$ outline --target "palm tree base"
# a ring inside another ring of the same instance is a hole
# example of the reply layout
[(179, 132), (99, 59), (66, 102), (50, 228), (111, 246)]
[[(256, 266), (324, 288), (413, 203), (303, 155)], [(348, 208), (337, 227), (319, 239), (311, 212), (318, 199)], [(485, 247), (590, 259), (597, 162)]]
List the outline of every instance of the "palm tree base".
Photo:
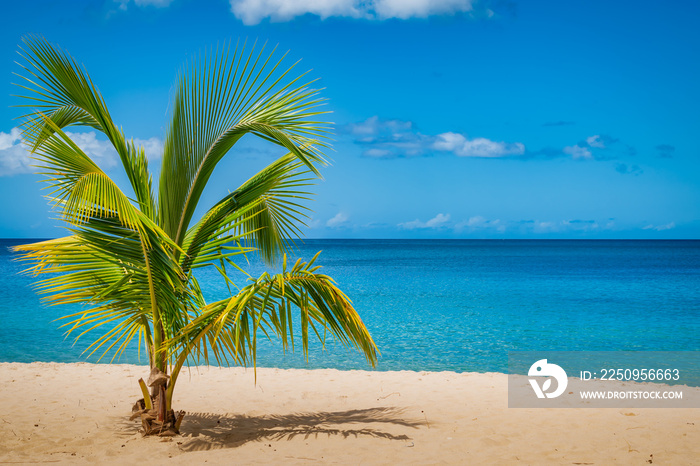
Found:
[(151, 406), (156, 406), (156, 408), (150, 409), (146, 409), (145, 403), (144, 399), (138, 400), (132, 409), (132, 415), (130, 420), (141, 419), (142, 428), (141, 432), (143, 436), (149, 436), (153, 435), (163, 437), (172, 437), (180, 434), (179, 428), (185, 415), (185, 411), (180, 411), (176, 414), (174, 410), (161, 410), (157, 408), (160, 406), (159, 397), (151, 398)]

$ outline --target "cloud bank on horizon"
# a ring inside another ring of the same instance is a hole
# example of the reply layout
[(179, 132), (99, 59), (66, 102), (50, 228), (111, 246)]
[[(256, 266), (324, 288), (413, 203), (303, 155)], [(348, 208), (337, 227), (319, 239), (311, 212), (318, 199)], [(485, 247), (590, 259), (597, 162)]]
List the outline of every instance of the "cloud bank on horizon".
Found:
[[(461, 221), (451, 221), (451, 214), (438, 213), (435, 217), (425, 222), (417, 219), (409, 222), (399, 223), (397, 227), (403, 230), (430, 229), (437, 230), (447, 230), (458, 234), (465, 233), (491, 232), (493, 234), (503, 234), (510, 232), (546, 234), (552, 234), (570, 232), (595, 232), (614, 231), (617, 227), (615, 219), (608, 219), (601, 221), (589, 219), (585, 220), (581, 219), (553, 220), (526, 219), (514, 221), (498, 219), (488, 219), (483, 216), (477, 215)], [(648, 225), (642, 228), (646, 230), (664, 231), (675, 228), (675, 222), (663, 225)]]
[[(490, 237), (503, 237), (507, 234), (512, 234), (528, 236), (533, 234), (540, 235), (601, 233), (612, 233), (629, 228), (618, 224), (614, 218), (600, 219), (572, 219), (556, 220), (534, 219), (506, 220), (498, 218), (488, 219), (480, 214), (461, 220), (453, 220), (451, 213), (439, 213), (427, 220), (416, 219), (404, 222), (399, 222), (394, 226), (400, 231), (409, 232), (439, 232), (461, 236), (466, 235), (470, 236), (486, 234)], [(386, 224), (356, 224), (350, 221), (349, 215), (339, 212), (324, 223), (327, 228), (360, 231), (380, 227), (386, 227)], [(637, 227), (642, 230), (661, 232), (676, 229), (676, 222), (670, 222), (665, 224), (641, 224)], [(309, 225), (314, 230), (323, 229), (323, 222), (316, 220)]]

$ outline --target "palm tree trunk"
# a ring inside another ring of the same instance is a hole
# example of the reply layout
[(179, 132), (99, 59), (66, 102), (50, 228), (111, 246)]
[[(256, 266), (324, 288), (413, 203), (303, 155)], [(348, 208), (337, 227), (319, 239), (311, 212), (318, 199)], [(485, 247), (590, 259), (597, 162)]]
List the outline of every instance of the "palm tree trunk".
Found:
[[(143, 429), (142, 435), (174, 436), (179, 434), (179, 428), (185, 413), (182, 411), (176, 414), (174, 410), (168, 409), (167, 390), (169, 376), (157, 368), (153, 367), (151, 371), (148, 381), (151, 391), (148, 402), (144, 399), (141, 399), (133, 406), (131, 420), (140, 417)], [(143, 378), (138, 382), (143, 383)]]

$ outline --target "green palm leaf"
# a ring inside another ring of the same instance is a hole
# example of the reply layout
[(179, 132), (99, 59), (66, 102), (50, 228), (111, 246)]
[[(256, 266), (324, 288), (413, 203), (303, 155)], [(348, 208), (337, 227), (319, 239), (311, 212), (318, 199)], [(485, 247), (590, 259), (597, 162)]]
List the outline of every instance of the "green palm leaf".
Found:
[(324, 113), (315, 109), (324, 101), (316, 97), (318, 92), (305, 86), (293, 87), (301, 76), (281, 87), (280, 82), (292, 71), (292, 67), (278, 73), (283, 57), (273, 62), (274, 49), (269, 55), (264, 55), (265, 46), (257, 54), (254, 48), (248, 53), (245, 46), (232, 50), (228, 47), (216, 55), (205, 56), (193, 64), (189, 74), (182, 74), (179, 80), (173, 108), (173, 118), (167, 134), (159, 188), (159, 210), (162, 226), (178, 245), (182, 245), (198, 202), (211, 174), (219, 162), (240, 139), (247, 134), (254, 135), (286, 148), (313, 172), (318, 173), (317, 165), (324, 160), (314, 146), (320, 144), (326, 130), (326, 124), (309, 119)]

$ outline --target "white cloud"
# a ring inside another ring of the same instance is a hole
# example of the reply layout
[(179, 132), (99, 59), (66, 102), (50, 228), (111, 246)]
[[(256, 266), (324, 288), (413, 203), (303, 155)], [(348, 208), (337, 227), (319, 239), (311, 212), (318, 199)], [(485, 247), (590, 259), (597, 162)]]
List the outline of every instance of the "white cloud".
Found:
[(381, 119), (375, 115), (366, 120), (355, 124), (346, 125), (343, 130), (353, 136), (356, 143), (365, 147), (363, 155), (368, 157), (379, 158), (389, 158), (415, 156), (422, 155), (432, 144), (433, 138), (416, 131), (412, 122), (394, 119), (390, 120)]
[(294, 0), (230, 0), (231, 10), (245, 25), (254, 25), (269, 17), (274, 22), (288, 21), (297, 16), (301, 16), (308, 13), (316, 15), (323, 19), (331, 16), (360, 17), (364, 15), (363, 11), (356, 7), (353, 0), (308, 0), (304, 1)]
[(438, 213), (435, 217), (426, 222), (426, 227), (429, 228), (437, 228), (441, 226), (445, 223), (450, 220), (450, 216), (451, 215), (447, 214)]
[[(133, 3), (137, 6), (142, 7), (147, 6), (151, 6), (159, 8), (167, 7), (171, 4), (173, 0), (133, 0)], [(119, 4), (119, 10), (127, 10), (129, 4), (132, 0), (114, 0), (115, 3)]]
[(447, 14), (453, 14), (459, 12), (468, 12), (473, 9), (471, 0), (375, 0), (374, 5), (376, 16), (382, 19), (389, 18), (394, 18), (407, 19), (413, 17), (425, 18), (432, 15)]
[[(333, 16), (382, 20), (392, 18), (407, 19), (415, 17), (424, 18), (434, 15), (453, 14), (460, 12), (471, 12), (473, 8), (473, 0), (324, 0), (230, 0), (231, 11), (246, 25), (255, 25), (267, 18), (274, 22), (287, 21), (306, 14), (312, 14), (324, 19)], [(492, 17), (492, 12), (488, 11), (487, 17)]]
[(4, 150), (9, 148), (19, 141), (21, 136), (21, 132), (19, 128), (16, 127), (11, 129), (9, 133), (0, 132), (0, 150)]
[(387, 120), (381, 120), (375, 115), (360, 123), (349, 125), (350, 132), (363, 142), (369, 142), (373, 141), (381, 135), (385, 136), (388, 133), (393, 140), (398, 140), (403, 139), (404, 133), (412, 130), (413, 126), (413, 122), (395, 119)]
[(76, 133), (66, 132), (65, 134), (86, 154), (103, 169), (107, 169), (116, 166), (118, 160), (118, 156), (114, 148), (109, 141), (98, 139), (95, 132)]
[(487, 224), (487, 220), (484, 217), (480, 216), (474, 216), (476, 217), (472, 217), (466, 222), (466, 226), (473, 227), (479, 227), (483, 226)]
[(425, 223), (421, 221), (417, 219), (409, 222), (403, 222), (396, 225), (401, 229), (410, 230), (425, 228)]
[(135, 144), (143, 147), (149, 162), (153, 162), (161, 159), (163, 155), (164, 147), (163, 141), (156, 137), (152, 137), (148, 139), (141, 139), (135, 138), (134, 141)]
[(366, 120), (361, 122), (349, 125), (350, 132), (355, 135), (362, 137), (371, 138), (375, 137), (379, 131), (380, 125), (380, 121), (377, 115), (370, 117)]
[(595, 135), (588, 137), (586, 140), (587, 144), (591, 147), (600, 148), (605, 148), (605, 142), (602, 140), (600, 135)]
[[(615, 151), (616, 144), (626, 150), (628, 155), (635, 153), (633, 147), (621, 145), (617, 139), (605, 134), (590, 136), (574, 145), (567, 146), (561, 149), (546, 148), (540, 151), (528, 151), (522, 142), (512, 142), (496, 141), (483, 137), (468, 137), (465, 133), (445, 132), (434, 135), (420, 133), (413, 122), (395, 119), (391, 120), (381, 119), (377, 116), (372, 116), (364, 121), (343, 126), (341, 130), (352, 137), (355, 143), (362, 147), (364, 156), (375, 158), (397, 158), (430, 155), (441, 152), (450, 153), (460, 157), (479, 158), (499, 158), (516, 157), (527, 160), (541, 156), (551, 158), (570, 156), (573, 160), (609, 160), (617, 155)], [(621, 173), (642, 174), (642, 169), (635, 165), (617, 164), (615, 169)]]
[(505, 223), (499, 219), (489, 220), (482, 216), (473, 216), (467, 220), (460, 222), (455, 225), (455, 231), (459, 232), (467, 230), (470, 231), (483, 230), (488, 229), (495, 230), (500, 233), (505, 232), (507, 228)]
[[(21, 144), (21, 129), (14, 128), (8, 133), (0, 132), (0, 176), (9, 176), (34, 172), (32, 165), (36, 163), (31, 157), (29, 153)], [(84, 152), (104, 170), (114, 168), (118, 163), (118, 155), (109, 141), (104, 139), (99, 139), (96, 132), (92, 131), (77, 133), (67, 131), (66, 135)], [(147, 139), (134, 139), (135, 144), (143, 146), (149, 160), (154, 161), (162, 158), (163, 148), (163, 143), (159, 138), (154, 137)]]
[[(93, 132), (76, 133), (66, 132), (67, 135), (94, 161), (103, 169), (109, 169), (115, 167), (119, 162), (119, 157), (111, 142), (105, 139), (98, 139), (97, 133)], [(145, 152), (149, 162), (160, 160), (163, 154), (164, 148), (163, 142), (157, 136), (146, 139), (133, 138), (133, 142), (138, 146), (142, 146)]]
[(574, 146), (568, 146), (564, 147), (563, 152), (567, 154), (572, 156), (572, 158), (576, 160), (578, 159), (589, 160), (593, 158), (591, 151), (588, 148), (579, 146), (578, 144)]
[(650, 230), (652, 229), (656, 231), (662, 231), (669, 230), (675, 228), (675, 222), (670, 222), (670, 223), (663, 225), (654, 225), (650, 224), (642, 228), (645, 230)]
[[(97, 133), (93, 132), (78, 133), (66, 132), (69, 137), (89, 156), (103, 169), (107, 169), (112, 168), (119, 163), (119, 157), (111, 143), (107, 140), (97, 138)], [(137, 146), (142, 146), (149, 161), (153, 162), (161, 159), (163, 154), (164, 148), (163, 141), (156, 137), (145, 139), (134, 138), (133, 141)]]
[(9, 176), (17, 174), (29, 173), (33, 172), (31, 166), (32, 162), (28, 153), (21, 144), (21, 130), (18, 128), (12, 128), (9, 133), (0, 132), (0, 176)]
[(562, 224), (558, 224), (554, 222), (550, 221), (536, 221), (533, 225), (533, 230), (536, 232), (543, 233), (561, 231), (562, 229)]
[(342, 226), (347, 223), (349, 219), (348, 215), (342, 212), (338, 212), (334, 217), (330, 219), (326, 222), (326, 226), (332, 228), (337, 228)]
[[(583, 231), (593, 231), (601, 229), (600, 225), (597, 221), (585, 220), (563, 220), (560, 224), (562, 229), (566, 230)], [(606, 229), (610, 229), (613, 225), (612, 222), (608, 222)]]
[(470, 139), (463, 134), (451, 132), (446, 132), (436, 136), (423, 134), (417, 130), (412, 122), (399, 120), (383, 120), (373, 116), (362, 122), (345, 126), (343, 130), (355, 137), (355, 143), (365, 147), (363, 155), (376, 158), (411, 157), (437, 151), (450, 152), (458, 156), (467, 157), (483, 157), (494, 158), (525, 154), (525, 146), (521, 143), (513, 143), (497, 142), (481, 137)]
[(587, 233), (606, 230), (611, 230), (615, 229), (615, 223), (611, 220), (602, 226), (597, 220), (575, 219), (570, 220), (550, 221), (542, 221), (538, 220), (534, 221), (520, 222), (526, 230), (531, 230), (536, 233), (578, 232), (581, 233)]
[(488, 223), (488, 220), (480, 215), (475, 216), (477, 217), (472, 217), (468, 220), (466, 221), (464, 226), (475, 228), (476, 227), (482, 227)]
[[(0, 133), (0, 175), (9, 176), (26, 173), (30, 173), (34, 171), (31, 166), (36, 163), (28, 152), (21, 144), (21, 132), (18, 128), (14, 128), (8, 133)], [(108, 141), (97, 139), (95, 132), (76, 133), (66, 132), (65, 134), (101, 167), (107, 169), (115, 166), (117, 161), (116, 151)]]
[(452, 152), (459, 156), (464, 157), (496, 158), (513, 155), (523, 155), (525, 152), (525, 146), (521, 143), (513, 143), (497, 142), (481, 137), (469, 139), (461, 133), (446, 132), (438, 135), (432, 147), (437, 150)]
[(410, 230), (419, 229), (437, 229), (444, 226), (450, 219), (450, 214), (446, 214), (438, 213), (436, 216), (426, 222), (423, 222), (417, 219), (409, 222), (404, 222), (397, 225), (400, 229)]

